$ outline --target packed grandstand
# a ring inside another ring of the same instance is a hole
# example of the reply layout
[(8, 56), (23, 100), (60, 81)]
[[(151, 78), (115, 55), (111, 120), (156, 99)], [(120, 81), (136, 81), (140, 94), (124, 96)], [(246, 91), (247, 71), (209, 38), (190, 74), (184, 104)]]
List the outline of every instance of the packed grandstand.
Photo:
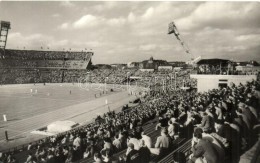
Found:
[[(2, 152), (0, 156), (0, 162), (9, 163), (21, 162), (32, 163), (38, 163), (93, 162), (124, 162), (128, 163), (169, 162), (205, 162), (212, 163), (227, 162), (237, 163), (254, 159), (259, 161), (259, 156), (252, 154), (255, 148), (259, 148), (260, 144), (258, 137), (259, 111), (260, 85), (259, 80), (248, 82), (244, 85), (231, 85), (224, 88), (214, 89), (204, 93), (196, 93), (196, 82), (188, 76), (194, 69), (184, 69), (176, 71), (169, 70), (161, 71), (142, 71), (138, 69), (95, 68), (91, 64), (92, 53), (80, 52), (58, 52), (15, 50), (6, 50), (2, 53), (0, 62), (1, 84), (50, 83), (74, 83), (83, 78), (88, 82), (95, 83), (137, 84), (150, 88), (150, 92), (143, 97), (140, 104), (117, 113), (112, 111), (96, 118), (95, 122), (52, 136)], [(206, 152), (198, 144), (202, 143), (207, 147)], [(190, 89), (180, 89), (187, 85)]]

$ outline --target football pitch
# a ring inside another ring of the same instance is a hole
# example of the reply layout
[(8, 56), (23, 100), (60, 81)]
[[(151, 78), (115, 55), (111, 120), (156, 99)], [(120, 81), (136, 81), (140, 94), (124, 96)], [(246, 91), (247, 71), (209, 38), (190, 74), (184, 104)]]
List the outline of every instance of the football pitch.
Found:
[(95, 93), (97, 98), (101, 96), (109, 95), (116, 92), (107, 91), (107, 94), (103, 94), (103, 87), (97, 88), (83, 88), (76, 84), (48, 84), (44, 86), (42, 83), (37, 85), (24, 85), (4, 86), (0, 87), (0, 110), (1, 120), (3, 114), (7, 115), (8, 121), (14, 121), (18, 120), (32, 116), (44, 113), (58, 109), (68, 106), (73, 105), (95, 99)]
[[(130, 96), (124, 86), (116, 89), (111, 85), (102, 86), (98, 85), (89, 87), (81, 86), (77, 84), (69, 84), (36, 84), (14, 85), (0, 86), (0, 121), (1, 119), (0, 128), (0, 146), (3, 147), (3, 144), (13, 146), (20, 144), (27, 139), (31, 139), (32, 135), (30, 132), (38, 129), (58, 120), (70, 120), (82, 124), (90, 121), (98, 115), (103, 114), (108, 111), (108, 105), (111, 110), (116, 110), (136, 97), (134, 96)], [(7, 130), (10, 142), (5, 142), (5, 132)], [(8, 121), (4, 121), (3, 115), (6, 115)], [(6, 149), (0, 147), (0, 151)], [(112, 88), (115, 91), (111, 91)]]

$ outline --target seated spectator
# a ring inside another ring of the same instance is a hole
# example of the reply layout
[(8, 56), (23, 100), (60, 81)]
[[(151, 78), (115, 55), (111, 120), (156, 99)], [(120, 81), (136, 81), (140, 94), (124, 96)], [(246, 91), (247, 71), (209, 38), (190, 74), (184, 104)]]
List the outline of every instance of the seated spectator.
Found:
[(112, 153), (107, 150), (108, 151), (106, 151), (101, 154), (103, 159), (103, 162), (110, 163), (111, 163), (117, 160), (118, 159), (115, 159), (112, 155)]
[(111, 142), (111, 139), (109, 138), (104, 138), (104, 146), (102, 150), (106, 150), (112, 153), (113, 153), (113, 146)]
[(140, 160), (139, 153), (138, 151), (134, 149), (134, 144), (130, 143), (129, 142), (126, 154), (125, 162), (128, 163), (139, 163), (139, 158)]
[(82, 140), (81, 139), (79, 133), (75, 139), (74, 138), (73, 145), (77, 147), (81, 147)]
[(184, 153), (180, 152), (175, 152), (173, 155), (173, 163), (186, 163), (186, 158)]
[(100, 153), (95, 153), (94, 156), (94, 160), (95, 162), (93, 163), (102, 163), (102, 161), (103, 163), (102, 158)]
[(129, 137), (128, 144), (133, 144), (134, 145), (134, 149), (137, 150), (141, 149), (140, 148), (139, 143), (140, 143), (138, 139), (135, 138), (133, 134), (129, 134)]
[(55, 161), (53, 151), (48, 151), (47, 159), (47, 163), (55, 163)]
[(214, 131), (214, 119), (205, 112), (204, 112), (200, 114), (203, 116), (201, 117), (203, 117), (200, 125), (198, 126), (202, 128), (205, 133), (210, 133)]
[(122, 148), (122, 143), (120, 139), (119, 140), (119, 135), (115, 135), (113, 142), (113, 144), (115, 148), (115, 150), (116, 152), (121, 150)]
[(133, 130), (135, 131), (134, 135), (137, 139), (141, 139), (141, 133), (143, 130), (142, 126), (140, 125), (143, 125), (138, 123), (138, 126)]
[(159, 116), (158, 124), (157, 124), (155, 129), (157, 130), (160, 129), (164, 128), (168, 126), (168, 122), (166, 118), (160, 117)]
[(83, 155), (82, 154), (81, 148), (76, 146), (73, 146), (72, 152), (72, 156), (71, 161), (73, 162), (80, 161), (78, 160), (82, 159)]
[(87, 147), (83, 154), (83, 158), (89, 158), (90, 156), (90, 149), (88, 148)]
[(206, 140), (203, 140), (202, 137), (203, 130), (200, 128), (196, 128), (194, 131), (194, 138), (192, 142), (192, 152), (193, 152), (191, 156), (190, 157), (189, 163), (195, 163), (198, 159), (201, 160), (203, 160), (200, 162), (204, 162), (203, 161), (204, 158), (206, 162), (207, 160), (207, 163), (219, 163), (222, 158), (219, 158), (218, 154), (215, 148), (214, 148), (212, 143)]
[(215, 106), (215, 112), (217, 116), (218, 121), (219, 120), (223, 120), (223, 114), (222, 107), (222, 103), (220, 102), (216, 105)]
[(150, 160), (150, 156), (151, 154), (149, 149), (146, 145), (144, 140), (141, 140), (140, 143), (140, 147), (139, 151), (140, 157), (140, 162), (143, 163), (149, 163)]
[(254, 115), (250, 110), (244, 103), (240, 102), (238, 106), (239, 110), (240, 108), (242, 112), (242, 114), (246, 117), (244, 118), (246, 123), (251, 130), (257, 121), (257, 118), (256, 120)]
[(152, 146), (152, 139), (148, 136), (146, 135), (145, 131), (142, 131), (141, 135), (142, 139), (143, 140), (145, 145), (149, 148), (153, 147)]
[(27, 159), (26, 158), (26, 163), (30, 163), (32, 160), (32, 153), (29, 153)]

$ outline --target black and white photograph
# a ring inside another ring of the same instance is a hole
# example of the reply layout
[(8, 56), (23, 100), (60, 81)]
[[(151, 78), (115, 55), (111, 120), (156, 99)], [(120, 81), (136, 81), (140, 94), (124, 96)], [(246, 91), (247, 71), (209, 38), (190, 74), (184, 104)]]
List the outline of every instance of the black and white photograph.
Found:
[(260, 1), (105, 1), (30, 1), (12, 1), (0, 0), (0, 163), (260, 163)]

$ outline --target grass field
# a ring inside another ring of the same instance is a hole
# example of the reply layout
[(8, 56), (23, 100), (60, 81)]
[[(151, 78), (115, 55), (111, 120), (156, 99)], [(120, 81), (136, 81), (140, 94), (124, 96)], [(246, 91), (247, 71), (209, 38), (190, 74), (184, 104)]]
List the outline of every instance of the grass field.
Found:
[[(70, 84), (50, 84), (44, 85), (24, 85), (4, 86), (0, 87), (0, 110), (1, 120), (3, 114), (6, 114), (9, 121), (14, 121), (33, 116), (58, 109), (68, 106), (73, 105), (95, 99), (95, 93), (98, 98), (101, 92), (103, 97), (103, 91), (96, 88), (89, 89), (89, 90), (82, 88), (77, 84), (74, 85)], [(112, 94), (109, 90), (106, 95)], [(31, 94), (31, 88), (33, 91)], [(37, 90), (37, 93), (34, 92)]]
[[(99, 114), (102, 114), (108, 111), (105, 101), (107, 100), (111, 109), (114, 110), (119, 108), (136, 97), (132, 96), (129, 96), (125, 89), (117, 89), (113, 92), (107, 91), (107, 93), (103, 92), (104, 89), (97, 85), (91, 88), (83, 88), (76, 84), (45, 84), (47, 85), (39, 84), (37, 85), (29, 84), (27, 85), (16, 85), (0, 86), (0, 151), (4, 150), (10, 146), (11, 147), (36, 139), (34, 135), (30, 134), (30, 132), (45, 126), (57, 120), (70, 120), (79, 123), (90, 121)], [(8, 131), (9, 137), (12, 140), (8, 142), (4, 142), (5, 137), (4, 131)], [(7, 116), (8, 122), (3, 121), (3, 113)], [(106, 85), (107, 90), (116, 89), (112, 86)], [(34, 91), (37, 90), (37, 93)]]

